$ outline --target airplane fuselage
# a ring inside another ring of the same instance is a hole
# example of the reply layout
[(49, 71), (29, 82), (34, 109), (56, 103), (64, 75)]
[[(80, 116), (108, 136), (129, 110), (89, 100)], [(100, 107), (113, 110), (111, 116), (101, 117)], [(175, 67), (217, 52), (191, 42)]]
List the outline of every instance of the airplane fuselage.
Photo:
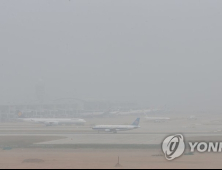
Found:
[(22, 118), (18, 119), (26, 122), (44, 123), (46, 125), (52, 125), (67, 124), (79, 124), (81, 125), (85, 123), (86, 121), (82, 119), (78, 119), (66, 118)]
[(128, 125), (99, 125), (92, 128), (94, 130), (101, 131), (110, 132), (125, 131), (136, 129), (141, 127), (138, 126)]

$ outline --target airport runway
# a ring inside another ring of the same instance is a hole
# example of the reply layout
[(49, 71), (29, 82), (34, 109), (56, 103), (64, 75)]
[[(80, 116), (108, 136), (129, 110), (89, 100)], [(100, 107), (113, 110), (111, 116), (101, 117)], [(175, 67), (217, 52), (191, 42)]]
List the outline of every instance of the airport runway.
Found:
[[(117, 134), (86, 134), (76, 134), (74, 135), (66, 135), (67, 137), (66, 139), (62, 139), (53, 141), (38, 143), (39, 145), (44, 144), (42, 145), (49, 144), (62, 144), (60, 145), (69, 144), (102, 144), (100, 145), (108, 144), (112, 145), (113, 144), (131, 144), (131, 145), (135, 144), (140, 145), (138, 144), (145, 145), (161, 144), (164, 139), (165, 139), (166, 135), (167, 134)], [(184, 135), (185, 139), (188, 138), (192, 137), (205, 136), (210, 137), (210, 136), (214, 137), (215, 135), (209, 134), (190, 134), (188, 135)], [(218, 134), (215, 136), (219, 136), (222, 137), (222, 134), (218, 135)]]
[(79, 145), (77, 144), (86, 145), (92, 144), (101, 145), (136, 145), (146, 145), (161, 144), (163, 140), (167, 136), (174, 134), (182, 134), (188, 139), (194, 137), (198, 138), (201, 137), (209, 138), (212, 137), (218, 137), (222, 139), (222, 125), (219, 123), (213, 123), (209, 118), (201, 117), (201, 119), (196, 121), (192, 121), (185, 119), (177, 119), (162, 123), (146, 122), (142, 119), (141, 124), (140, 123), (141, 128), (136, 130), (121, 132), (116, 133), (118, 134), (106, 133), (105, 132), (98, 134), (98, 131), (93, 131), (92, 128), (93, 127), (92, 123), (97, 124), (119, 124), (122, 122), (130, 122), (135, 119), (132, 117), (121, 117), (121, 119), (101, 119), (95, 119), (88, 121), (89, 123), (84, 126), (51, 126), (47, 127), (42, 124), (24, 123), (25, 122), (0, 123), (0, 136), (24, 136), (28, 137), (37, 136), (53, 136), (66, 137), (58, 140), (37, 143), (33, 143), (39, 146), (44, 145)]
[[(30, 137), (39, 136), (44, 137), (52, 136), (65, 137), (65, 138), (57, 140), (44, 142), (37, 143), (33, 143), (39, 145), (40, 148), (42, 144), (43, 145), (157, 145), (161, 144), (165, 137), (169, 136), (171, 134), (144, 134), (120, 133), (118, 134), (0, 134), (0, 139), (1, 137), (10, 136), (15, 136), (13, 137), (22, 136)], [(212, 139), (216, 137), (217, 139), (221, 139), (222, 142), (222, 134), (201, 134), (195, 133), (197, 134), (183, 134), (185, 138), (185, 140), (188, 140), (192, 138), (195, 139), (201, 138), (205, 140), (208, 139)]]
[[(120, 132), (118, 133), (131, 134), (171, 134), (176, 133), (191, 134), (222, 133), (222, 125), (217, 125), (199, 124), (195, 124), (193, 125), (189, 123), (182, 123), (184, 124), (177, 123), (173, 124), (167, 123), (161, 124), (157, 123), (153, 123), (151, 124), (143, 124), (140, 129), (133, 130), (131, 131)], [(35, 125), (18, 124), (14, 125), (14, 124), (7, 124), (3, 125), (0, 125), (0, 134), (97, 134), (98, 132), (92, 130), (92, 126), (53, 126), (47, 127), (43, 125), (39, 125), (33, 124)]]
[[(209, 156), (206, 154), (184, 155), (179, 159), (170, 163), (163, 158), (161, 147), (162, 140), (168, 135), (166, 132), (156, 134), (140, 131), (121, 132), (117, 134), (107, 133), (109, 134), (103, 133), (99, 134), (93, 131), (90, 133), (86, 133), (74, 132), (77, 134), (60, 133), (42, 134), (44, 133), (34, 134), (30, 133), (4, 134), (0, 134), (0, 142), (4, 143), (3, 137), (6, 141), (7, 146), (2, 145), (0, 155), (1, 161), (0, 163), (2, 168), (14, 166), (16, 168), (20, 167), (31, 168), (41, 166), (45, 168), (52, 167), (58, 168), (59, 167), (64, 168), (67, 164), (69, 168), (83, 167), (90, 168), (93, 163), (95, 167), (101, 168), (101, 164), (112, 167), (116, 165), (118, 156), (120, 156), (121, 164), (125, 166), (123, 168), (131, 167), (137, 168), (142, 166), (146, 169), (152, 166), (169, 167), (175, 168), (177, 166), (187, 168), (188, 166), (195, 167), (199, 169), (204, 168), (211, 165), (211, 166), (220, 167), (221, 163), (219, 154), (213, 154)], [(222, 141), (222, 134), (220, 133), (212, 134), (214, 133), (199, 133), (194, 131), (193, 134), (184, 134), (186, 140), (213, 140)], [(24, 164), (23, 160), (36, 159), (44, 160), (44, 163), (30, 163)], [(3, 150), (4, 147), (11, 149), (9, 150)], [(27, 145), (23, 145), (22, 142), (27, 142)], [(13, 144), (8, 145), (9, 142)]]

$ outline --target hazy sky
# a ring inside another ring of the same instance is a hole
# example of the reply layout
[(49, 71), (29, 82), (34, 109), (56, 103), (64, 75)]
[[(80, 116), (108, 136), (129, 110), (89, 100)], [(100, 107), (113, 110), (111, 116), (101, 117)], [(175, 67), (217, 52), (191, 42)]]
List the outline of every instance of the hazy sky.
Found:
[(167, 105), (180, 108), (200, 108), (209, 109), (214, 108), (221, 109), (222, 95), (222, 10), (222, 1), (218, 0), (122, 0), (18, 0), (0, 0), (0, 103), (24, 101), (35, 99), (35, 85), (41, 77), (45, 81), (47, 99), (52, 99), (60, 97), (73, 97), (85, 99), (95, 99), (121, 101), (133, 101), (153, 106)]

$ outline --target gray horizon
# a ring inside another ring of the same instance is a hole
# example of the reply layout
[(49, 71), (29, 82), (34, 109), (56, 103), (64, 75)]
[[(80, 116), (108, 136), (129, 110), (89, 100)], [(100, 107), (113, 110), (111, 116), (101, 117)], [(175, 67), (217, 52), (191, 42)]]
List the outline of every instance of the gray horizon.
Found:
[(170, 0), (166, 1), (162, 0), (153, 1), (139, 0), (135, 1), (131, 0), (109, 0), (105, 1), (101, 0), (66, 0), (62, 1), (28, 0), (13, 1), (9, 0), (1, 0), (0, 5), (0, 76), (1, 80), (0, 87), (0, 103), (21, 103), (36, 100), (35, 87), (41, 78), (44, 82), (47, 100), (64, 97), (72, 97), (86, 99), (135, 102), (147, 106), (157, 107), (166, 105), (172, 108), (187, 110), (212, 110), (221, 111), (222, 93), (221, 89), (222, 85), (221, 73), (222, 51), (221, 45), (222, 35), (222, 24), (220, 20), (222, 16), (222, 1), (216, 0), (209, 1), (205, 0), (187, 1)]

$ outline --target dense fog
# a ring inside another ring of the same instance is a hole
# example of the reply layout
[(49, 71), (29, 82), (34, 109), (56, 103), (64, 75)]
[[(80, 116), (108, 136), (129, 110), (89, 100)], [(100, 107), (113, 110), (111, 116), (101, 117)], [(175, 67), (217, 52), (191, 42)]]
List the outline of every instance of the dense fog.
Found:
[(8, 0), (1, 0), (0, 5), (0, 76), (1, 80), (0, 87), (0, 100), (1, 104), (14, 103), (22, 103), (32, 101), (36, 99), (35, 86), (39, 80), (43, 80), (45, 84), (47, 101), (62, 97), (74, 97), (84, 99), (116, 101), (126, 101), (139, 103), (145, 106), (153, 106), (157, 107), (166, 105), (173, 108), (192, 110), (220, 110), (222, 95), (220, 88), (222, 84), (221, 75), (221, 56), (222, 52), (220, 46), (222, 25), (220, 21), (222, 13), (221, 8), (222, 2), (218, 0), (211, 1), (201, 0), (195, 1), (191, 0), (181, 1), (174, 0), (166, 1), (150, 1), (142, 0), (138, 1), (128, 0), (116, 1), (110, 0), (84, 1), (66, 0), (62, 1), (56, 0), (52, 1), (38, 0), (29, 1), (25, 0), (16, 1)]

